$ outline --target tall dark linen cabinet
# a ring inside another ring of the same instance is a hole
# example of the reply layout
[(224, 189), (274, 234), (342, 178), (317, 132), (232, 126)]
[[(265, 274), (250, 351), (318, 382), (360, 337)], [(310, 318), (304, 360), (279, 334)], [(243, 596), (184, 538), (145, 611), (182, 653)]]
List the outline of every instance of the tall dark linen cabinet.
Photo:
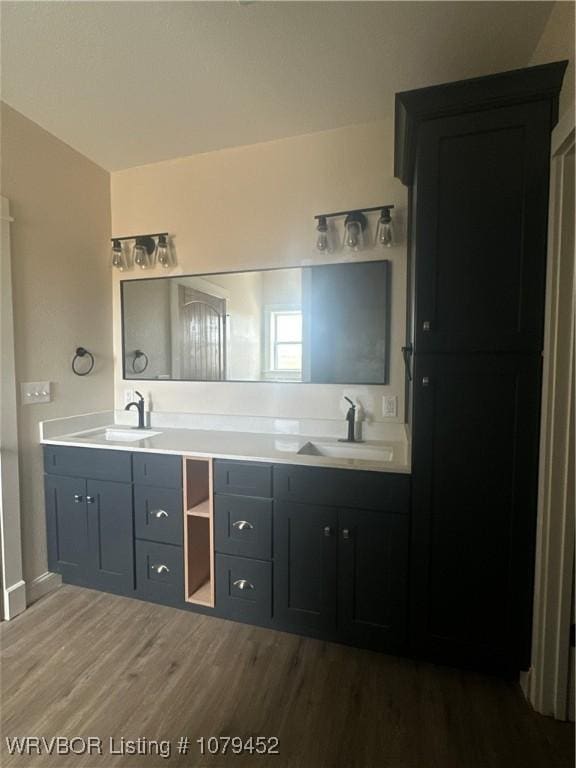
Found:
[(413, 443), (413, 490), (410, 619), (410, 641), (414, 654), (438, 661), (466, 665), (512, 674), (529, 664), (537, 492), (541, 373), (545, 292), (550, 133), (557, 120), (557, 103), (566, 61), (527, 69), (396, 94), (395, 174), (409, 187), (409, 335), (406, 355), (412, 376), (408, 401)]

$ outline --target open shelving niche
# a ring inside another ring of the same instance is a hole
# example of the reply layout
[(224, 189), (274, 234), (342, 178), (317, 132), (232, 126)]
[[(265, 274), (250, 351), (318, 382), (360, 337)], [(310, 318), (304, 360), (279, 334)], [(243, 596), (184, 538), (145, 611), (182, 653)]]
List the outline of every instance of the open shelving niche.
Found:
[(211, 458), (194, 458), (183, 456), (184, 497), (184, 560), (185, 600), (190, 603), (208, 607), (214, 607), (214, 544), (213, 519), (213, 475)]

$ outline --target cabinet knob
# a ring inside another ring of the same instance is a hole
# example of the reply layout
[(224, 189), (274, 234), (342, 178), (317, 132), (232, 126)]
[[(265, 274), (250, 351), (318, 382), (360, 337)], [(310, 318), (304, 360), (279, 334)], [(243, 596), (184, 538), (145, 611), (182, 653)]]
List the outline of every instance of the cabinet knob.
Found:
[(157, 572), (159, 574), (166, 573), (170, 573), (170, 569), (164, 564), (160, 564), (156, 565), (151, 565), (152, 570)]
[(151, 511), (151, 515), (158, 519), (165, 517), (168, 517), (168, 513), (164, 510), (163, 509), (159, 509), (157, 510), (153, 510)]
[(330, 537), (332, 534), (332, 530), (331, 526), (325, 526), (323, 530), (323, 533), (325, 537)]
[(428, 387), (430, 382), (429, 378), (428, 376), (424, 376), (423, 378), (422, 376), (422, 382), (421, 382), (423, 387)]
[(244, 579), (238, 579), (233, 582), (233, 586), (237, 587), (240, 591), (250, 590), (254, 590), (254, 585), (250, 582)]
[(78, 504), (79, 502), (80, 504), (83, 500), (83, 496), (79, 494), (74, 494), (74, 502)]
[(253, 530), (254, 528), (253, 524), (247, 521), (243, 520), (239, 520), (234, 522), (232, 527), (237, 529), (238, 530), (242, 531), (243, 530)]
[(87, 504), (91, 504), (95, 503), (95, 497), (91, 496), (86, 496), (86, 502)]
[(427, 321), (423, 321), (422, 326), (423, 331), (428, 332), (426, 331), (430, 331), (431, 325), (430, 321), (426, 320)]
[(349, 540), (351, 537), (350, 530), (346, 528), (345, 527), (342, 531), (342, 538), (345, 540)]

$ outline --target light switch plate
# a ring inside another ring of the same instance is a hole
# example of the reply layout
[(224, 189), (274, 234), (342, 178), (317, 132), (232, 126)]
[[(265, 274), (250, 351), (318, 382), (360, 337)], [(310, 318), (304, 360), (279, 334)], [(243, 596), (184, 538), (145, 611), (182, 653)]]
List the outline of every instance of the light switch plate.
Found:
[(384, 417), (397, 417), (398, 409), (397, 400), (397, 396), (383, 396), (382, 401), (382, 408)]
[(31, 382), (21, 383), (21, 399), (23, 405), (31, 404), (46, 403), (51, 402), (52, 398), (51, 391), (51, 382), (47, 381), (40, 382)]

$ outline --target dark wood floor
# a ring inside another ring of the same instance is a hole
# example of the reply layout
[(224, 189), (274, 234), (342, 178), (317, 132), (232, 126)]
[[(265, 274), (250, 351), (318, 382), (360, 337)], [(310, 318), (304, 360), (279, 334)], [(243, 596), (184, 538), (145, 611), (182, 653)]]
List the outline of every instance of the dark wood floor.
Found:
[[(25, 614), (2, 626), (2, 766), (96, 768), (170, 766), (248, 766), (304, 768), (561, 768), (573, 765), (573, 727), (536, 715), (523, 699), (517, 686), (500, 680), (243, 625), (73, 587), (66, 586), (32, 606)], [(35, 757), (9, 756), (5, 737), (24, 736), (91, 736), (103, 738), (103, 756)], [(196, 740), (200, 736), (278, 736), (279, 756), (200, 756)], [(166, 739), (172, 742), (171, 758), (108, 755), (109, 739)], [(191, 737), (189, 754), (174, 754), (180, 736)]]

